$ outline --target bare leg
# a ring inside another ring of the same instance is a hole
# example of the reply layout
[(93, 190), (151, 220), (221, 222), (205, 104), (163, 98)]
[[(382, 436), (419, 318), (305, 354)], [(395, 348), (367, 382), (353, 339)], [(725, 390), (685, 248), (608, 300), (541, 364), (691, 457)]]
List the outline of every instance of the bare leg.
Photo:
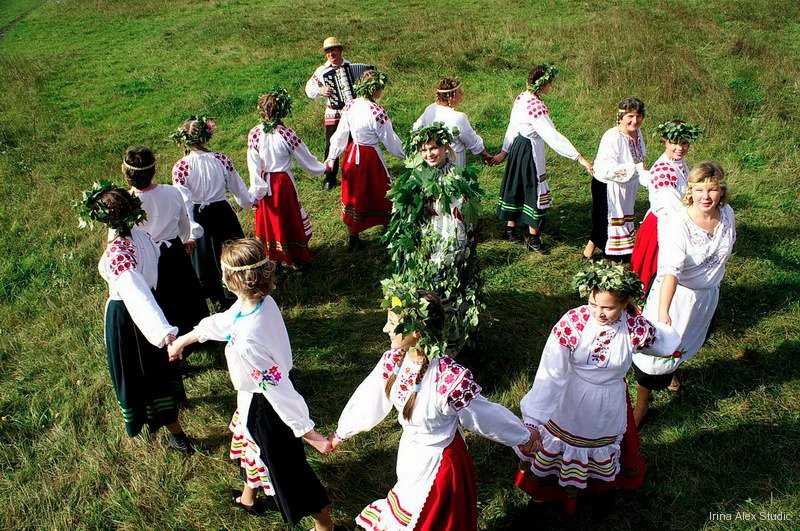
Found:
[(633, 412), (635, 422), (637, 427), (640, 425), (642, 420), (648, 411), (651, 392), (650, 390), (640, 385), (637, 385), (637, 394), (636, 405)]
[(313, 516), (315, 527), (315, 531), (332, 531), (334, 527), (332, 519), (330, 515), (330, 506), (324, 508), (318, 513)]
[(251, 507), (255, 505), (256, 499), (256, 490), (250, 487), (246, 486), (243, 489), (242, 493), (237, 502), (246, 507)]
[(516, 222), (514, 221), (508, 220), (507, 223), (507, 227), (516, 227)]

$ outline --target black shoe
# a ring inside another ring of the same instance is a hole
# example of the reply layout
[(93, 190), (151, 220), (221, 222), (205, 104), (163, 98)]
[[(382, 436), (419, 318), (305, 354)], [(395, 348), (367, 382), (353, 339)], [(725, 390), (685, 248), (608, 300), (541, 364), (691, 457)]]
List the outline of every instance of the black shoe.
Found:
[(542, 253), (543, 249), (540, 235), (536, 234), (537, 235), (529, 235), (526, 240), (526, 246), (528, 250), (533, 251), (538, 253)]
[(522, 240), (518, 232), (516, 227), (511, 227), (507, 226), (505, 229), (505, 239), (512, 242), (518, 242)]
[(360, 235), (350, 235), (348, 239), (347, 250), (349, 251), (353, 251), (361, 249), (363, 247), (363, 243), (359, 236)]
[(187, 455), (194, 453), (194, 448), (190, 440), (185, 433), (182, 432), (177, 434), (170, 433), (168, 440), (168, 447), (175, 450)]
[(331, 176), (333, 177), (326, 177), (323, 182), (323, 189), (327, 191), (328, 191), (334, 188), (338, 185), (338, 182), (335, 176)]
[(231, 502), (234, 508), (240, 509), (253, 516), (262, 516), (267, 511), (264, 505), (258, 497), (256, 497), (254, 504), (250, 506), (246, 505), (241, 502), (241, 491), (231, 490), (229, 493)]

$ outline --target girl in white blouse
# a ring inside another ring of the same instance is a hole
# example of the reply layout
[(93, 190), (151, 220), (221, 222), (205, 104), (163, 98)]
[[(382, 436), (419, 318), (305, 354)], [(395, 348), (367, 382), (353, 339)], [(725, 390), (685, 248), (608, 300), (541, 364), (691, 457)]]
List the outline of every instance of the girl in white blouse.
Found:
[(424, 330), (405, 336), (395, 333), (409, 310), (405, 308), (399, 316), (390, 311), (384, 331), (391, 338), (391, 349), (385, 352), (373, 370), (355, 391), (342, 412), (332, 441), (334, 449), (346, 440), (377, 425), (394, 409), (403, 429), (397, 457), (397, 481), (385, 497), (370, 504), (356, 517), (356, 523), (365, 529), (434, 531), (444, 529), (475, 529), (477, 525), (477, 499), (474, 467), (460, 432), (465, 428), (515, 449), (519, 455), (530, 454), (535, 443), (531, 433), (514, 414), (504, 407), (484, 398), (470, 371), (446, 355), (430, 359), (417, 347), (420, 337), (440, 335), (445, 318), (441, 300), (431, 292), (421, 292), (416, 294), (427, 309)]
[(169, 351), (171, 359), (179, 359), (185, 346), (209, 340), (227, 342), (225, 352), (230, 377), (237, 394), (237, 409), (229, 426), (233, 434), (230, 453), (231, 459), (238, 460), (246, 478), (242, 493), (233, 500), (234, 504), (252, 513), (260, 512), (262, 507), (256, 503), (258, 489), (274, 499), (286, 522), (293, 525), (306, 515), (312, 515), (318, 531), (333, 529), (330, 514), (330, 501), (324, 488), (307, 462), (301, 438), (322, 453), (330, 452), (330, 442), (315, 430), (306, 402), (294, 387), (290, 374), (293, 364), (290, 342), (280, 311), (270, 294), (274, 286), (275, 264), (266, 258), (263, 243), (256, 239), (243, 239), (225, 244), (221, 258), (224, 282), (238, 298), (232, 307), (202, 320), (193, 331), (175, 340)]
[(698, 164), (690, 171), (684, 202), (689, 207), (669, 217), (663, 229), (659, 228), (659, 244), (658, 273), (648, 297), (643, 313), (649, 319), (672, 325), (679, 334), (681, 339), (674, 358), (663, 360), (634, 356), (634, 366), (637, 379), (637, 404), (634, 412), (638, 425), (647, 413), (651, 391), (668, 387), (677, 391), (679, 387), (676, 371), (680, 365), (694, 356), (704, 344), (719, 298), (719, 289), (736, 239), (735, 218), (733, 210), (726, 202), (728, 192), (722, 168), (716, 163), (711, 161)]
[(390, 153), (401, 160), (405, 155), (401, 141), (394, 131), (391, 120), (383, 107), (375, 103), (381, 98), (388, 79), (386, 75), (375, 70), (366, 71), (354, 88), (358, 97), (348, 102), (344, 108), (336, 132), (332, 137), (326, 165), (329, 169), (333, 168), (334, 161), (343, 154), (341, 199), (342, 219), (347, 226), (349, 234), (348, 249), (359, 249), (362, 245), (359, 234), (370, 227), (388, 224), (392, 204), (386, 197), (390, 184), (390, 178), (379, 145), (383, 144)]
[(308, 244), (312, 234), (311, 222), (307, 213), (301, 204), (292, 168), (294, 160), (307, 172), (318, 177), (326, 170), (295, 132), (282, 122), (291, 111), (292, 99), (284, 89), (276, 89), (261, 96), (258, 103), (258, 108), (262, 122), (250, 130), (248, 137), (247, 160), (251, 184), (250, 191), (256, 206), (254, 225), (256, 237), (264, 242), (268, 257), (277, 263), (295, 267), (311, 262), (312, 256)]
[(640, 183), (636, 177), (644, 172), (645, 144), (640, 128), (645, 115), (645, 107), (642, 101), (633, 97), (626, 97), (618, 105), (616, 126), (609, 129), (602, 136), (595, 160), (595, 170), (591, 185), (592, 199), (592, 228), (591, 237), (584, 250), (584, 256), (591, 259), (596, 247), (600, 249), (606, 258), (625, 261), (629, 259), (634, 245), (634, 208), (636, 196)]
[(141, 206), (141, 201), (125, 190), (103, 181), (83, 195), (81, 218), (83, 222), (98, 221), (108, 226), (108, 244), (98, 265), (101, 276), (108, 283), (109, 295), (105, 310), (105, 339), (109, 372), (128, 436), (134, 437), (146, 424), (152, 434), (161, 426), (166, 426), (170, 433), (169, 445), (185, 454), (192, 451), (191, 443), (183, 432), (178, 417), (178, 406), (185, 396), (180, 376), (174, 365), (169, 362), (165, 346), (173, 342), (179, 330), (166, 319), (153, 294), (158, 281), (159, 250), (147, 233), (136, 226), (146, 215)]
[(203, 236), (196, 240), (192, 261), (205, 296), (226, 309), (236, 298), (222, 288), (219, 258), (223, 242), (243, 237), (243, 232), (237, 216), (226, 199), (226, 193), (230, 191), (241, 208), (250, 208), (253, 202), (248, 190), (228, 156), (220, 152), (211, 151), (207, 145), (216, 130), (215, 122), (204, 117), (192, 117), (184, 122), (171, 138), (184, 147), (185, 156), (176, 162), (172, 171), (172, 184), (180, 191), (190, 218), (203, 227)]
[(463, 101), (464, 93), (461, 82), (458, 78), (443, 77), (436, 86), (436, 102), (430, 104), (412, 126), (412, 131), (431, 125), (435, 122), (442, 122), (449, 130), (453, 131), (454, 138), (451, 147), (453, 151), (453, 158), (452, 163), (458, 166), (464, 166), (467, 161), (467, 151), (481, 156), (484, 162), (489, 162), (493, 159), (486, 150), (483, 139), (473, 129), (466, 114), (455, 109)]
[(505, 238), (517, 242), (520, 238), (516, 225), (522, 224), (528, 227), (526, 241), (527, 249), (542, 252), (541, 232), (546, 212), (551, 203), (550, 189), (547, 179), (544, 148), (545, 144), (562, 156), (578, 162), (589, 174), (593, 172), (592, 163), (583, 157), (566, 137), (557, 131), (549, 115), (549, 109), (540, 98), (551, 90), (558, 71), (553, 65), (544, 64), (534, 67), (529, 74), (527, 89), (516, 97), (513, 105), (501, 152), (494, 157), (493, 162), (499, 163), (505, 160), (507, 153), (509, 158), (501, 184), (498, 211), (499, 218), (506, 222)]

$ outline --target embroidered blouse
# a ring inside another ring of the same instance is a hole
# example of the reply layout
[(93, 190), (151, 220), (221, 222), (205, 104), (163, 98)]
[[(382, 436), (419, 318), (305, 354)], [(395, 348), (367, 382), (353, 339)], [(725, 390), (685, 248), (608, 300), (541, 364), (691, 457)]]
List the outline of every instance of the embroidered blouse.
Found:
[(545, 143), (558, 154), (568, 159), (575, 160), (579, 159), (579, 153), (567, 138), (557, 131), (549, 115), (549, 109), (536, 95), (528, 91), (524, 91), (515, 99), (501, 150), (507, 153), (518, 134), (530, 139), (538, 177), (544, 175), (546, 171), (544, 148)]
[(640, 172), (639, 179), (641, 184), (647, 187), (651, 211), (658, 217), (663, 218), (669, 215), (680, 213), (685, 207), (682, 200), (688, 185), (688, 166), (684, 160), (675, 161), (671, 159), (664, 153), (654, 163), (649, 172)]
[(328, 159), (333, 160), (342, 155), (350, 139), (357, 145), (373, 146), (382, 157), (381, 152), (378, 146), (381, 142), (393, 156), (401, 159), (405, 158), (402, 142), (393, 129), (391, 120), (383, 107), (363, 97), (359, 97), (348, 102), (344, 109), (336, 131), (331, 138)]
[(429, 105), (418, 119), (413, 124), (412, 129), (416, 129), (430, 125), (435, 122), (442, 122), (450, 130), (457, 127), (458, 133), (451, 145), (452, 149), (457, 153), (462, 153), (467, 150), (476, 155), (481, 154), (484, 150), (484, 140), (474, 131), (466, 114), (444, 105), (434, 103)]
[(261, 123), (250, 130), (248, 137), (247, 161), (250, 177), (250, 191), (255, 202), (271, 194), (269, 173), (286, 172), (294, 179), (292, 171), (292, 161), (296, 160), (301, 167), (310, 174), (317, 176), (324, 173), (325, 167), (309, 150), (306, 145), (291, 128), (280, 125), (268, 133), (264, 132)]
[(613, 182), (624, 183), (630, 181), (637, 173), (637, 164), (643, 163), (646, 155), (646, 150), (641, 130), (637, 130), (638, 139), (634, 140), (622, 132), (616, 126), (609, 129), (603, 134), (594, 163), (595, 178), (602, 182)]
[(173, 167), (172, 174), (173, 185), (180, 191), (188, 212), (193, 212), (193, 204), (207, 205), (212, 203), (226, 200), (226, 191), (230, 191), (241, 208), (249, 208), (253, 203), (247, 188), (236, 170), (231, 160), (223, 153), (192, 150), (189, 154), (177, 161)]
[(178, 335), (178, 328), (170, 325), (154, 297), (152, 291), (156, 286), (158, 278), (158, 266), (159, 250), (147, 232), (135, 227), (129, 237), (117, 237), (112, 233), (105, 251), (98, 264), (99, 271), (109, 288), (109, 300), (122, 300), (135, 324), (151, 344), (163, 348), (167, 335)]
[(179, 237), (182, 242), (199, 239), (203, 234), (203, 228), (197, 223), (190, 221), (182, 196), (174, 186), (157, 185), (149, 190), (132, 189), (132, 193), (141, 200), (143, 208), (147, 214), (147, 219), (138, 225), (141, 229), (149, 233), (154, 242), (158, 245), (162, 242), (167, 242)]
[(241, 312), (241, 301), (237, 300), (227, 311), (215, 314), (201, 320), (194, 330), (200, 342), (211, 341), (227, 341), (225, 354), (232, 383), (237, 392), (262, 393), (281, 419), (299, 438), (314, 428), (306, 402), (293, 385), (288, 375), (294, 366), (289, 338), (279, 309), (272, 296), (267, 296), (254, 310)]

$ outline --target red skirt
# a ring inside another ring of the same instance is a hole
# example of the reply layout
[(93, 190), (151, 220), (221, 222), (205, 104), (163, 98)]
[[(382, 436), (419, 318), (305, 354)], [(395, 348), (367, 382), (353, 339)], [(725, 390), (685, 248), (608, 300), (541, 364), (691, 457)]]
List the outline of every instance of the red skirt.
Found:
[(264, 242), (268, 258), (276, 262), (291, 265), (298, 263), (309, 263), (312, 259), (312, 255), (308, 247), (312, 232), (309, 217), (300, 204), (295, 186), (290, 176), (284, 172), (272, 172), (269, 177), (272, 195), (263, 197), (257, 204), (254, 222), (256, 237)]
[[(579, 495), (589, 495), (606, 493), (612, 490), (637, 490), (643, 485), (646, 468), (646, 462), (641, 453), (641, 444), (638, 432), (636, 427), (629, 395), (626, 387), (627, 425), (621, 444), (620, 453), (620, 471), (613, 481), (589, 480), (587, 488), (579, 491)], [(558, 501), (565, 502), (567, 498), (566, 490), (558, 484), (557, 479), (553, 477), (540, 478), (531, 474), (529, 465), (517, 471), (515, 479), (515, 485), (526, 492), (538, 501)]]
[(342, 219), (348, 227), (350, 234), (357, 234), (371, 227), (388, 224), (391, 207), (391, 203), (386, 196), (389, 189), (389, 176), (381, 158), (375, 148), (371, 146), (359, 145), (350, 142), (345, 150), (342, 165), (341, 197)]
[(650, 211), (644, 219), (637, 233), (631, 259), (631, 270), (637, 274), (644, 285), (644, 290), (645, 296), (648, 292), (657, 272), (658, 252), (658, 217)]
[(457, 432), (454, 439), (443, 452), (442, 461), (415, 528), (416, 531), (459, 531), (466, 530), (473, 531), (477, 529), (477, 496), (475, 467), (461, 434)]

